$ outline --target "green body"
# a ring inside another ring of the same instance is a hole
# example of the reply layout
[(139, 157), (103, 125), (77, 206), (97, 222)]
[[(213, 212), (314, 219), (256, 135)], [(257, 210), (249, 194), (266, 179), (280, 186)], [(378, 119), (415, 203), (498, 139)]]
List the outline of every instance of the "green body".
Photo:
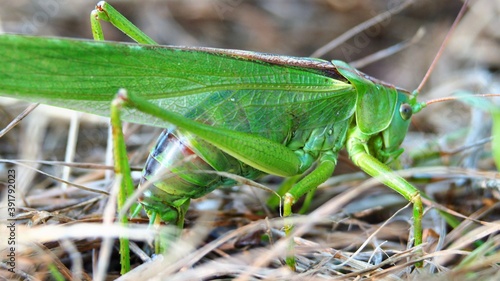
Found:
[[(399, 151), (399, 146), (408, 127), (409, 120), (402, 120), (399, 111), (401, 103), (410, 103), (411, 96), (388, 85), (363, 78), (357, 71), (338, 61), (330, 62), (313, 59), (270, 55), (239, 51), (193, 48), (141, 46), (126, 44), (3, 35), (0, 39), (0, 52), (8, 54), (15, 50), (15, 61), (7, 55), (0, 59), (1, 68), (0, 93), (35, 102), (40, 102), (109, 117), (110, 103), (120, 87), (159, 106), (187, 117), (195, 121), (216, 127), (253, 134), (284, 145), (299, 156), (300, 166), (289, 174), (277, 174), (283, 176), (290, 176), (304, 172), (320, 157), (336, 159), (338, 151), (344, 147), (348, 128), (357, 126), (371, 138), (367, 146), (382, 163)], [(176, 215), (169, 212), (171, 205), (176, 209), (188, 199), (203, 196), (224, 182), (213, 175), (190, 175), (183, 173), (182, 177), (190, 183), (171, 181), (157, 184), (166, 194), (153, 192), (155, 198), (145, 202), (151, 210), (157, 210), (166, 221), (177, 220)], [(198, 138), (189, 137), (189, 147), (215, 170), (235, 173), (252, 179), (262, 174), (259, 170), (238, 161)], [(122, 114), (124, 120), (159, 126), (172, 125), (130, 108)], [(167, 167), (176, 163), (159, 155), (157, 159)], [(388, 128), (391, 123), (394, 128), (392, 133)]]
[[(292, 215), (291, 207), (298, 198), (311, 191), (330, 177), (336, 165), (338, 152), (345, 147), (354, 163), (366, 172), (401, 194), (413, 203), (415, 240), (416, 246), (422, 243), (422, 204), (418, 190), (390, 170), (384, 163), (398, 157), (402, 151), (399, 147), (409, 126), (411, 114), (421, 110), (424, 105), (417, 102), (415, 96), (361, 73), (342, 62), (272, 55), (243, 51), (203, 48), (153, 46), (154, 42), (106, 3), (100, 2), (91, 15), (94, 37), (98, 40), (104, 39), (97, 20), (102, 19), (109, 21), (143, 45), (64, 39), (54, 39), (0, 34), (0, 95), (53, 105), (111, 117), (114, 137), (116, 172), (124, 177), (118, 203), (120, 209), (132, 186), (121, 128), (121, 119), (129, 121), (168, 128), (168, 133), (162, 138), (147, 163), (143, 184), (152, 179), (155, 184), (146, 191), (142, 202), (154, 220), (161, 219), (182, 226), (185, 213), (190, 199), (202, 196), (229, 180), (196, 171), (210, 169), (238, 174), (250, 178), (255, 178), (264, 173), (287, 177), (295, 176), (311, 170), (284, 195), (284, 217)], [(181, 161), (187, 155), (197, 155), (194, 162)], [(121, 254), (127, 256), (128, 248), (122, 247)], [(285, 231), (291, 234), (291, 224), (287, 224)], [(293, 267), (293, 258), (287, 261)]]

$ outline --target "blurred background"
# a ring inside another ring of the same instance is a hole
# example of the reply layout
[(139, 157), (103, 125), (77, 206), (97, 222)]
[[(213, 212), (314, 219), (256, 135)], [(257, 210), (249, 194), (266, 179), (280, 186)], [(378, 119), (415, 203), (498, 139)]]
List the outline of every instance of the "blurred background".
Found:
[[(401, 4), (403, 0), (359, 0), (347, 1), (333, 0), (299, 1), (295, 0), (251, 1), (235, 0), (171, 1), (147, 0), (145, 1), (110, 1), (114, 6), (141, 29), (160, 44), (199, 46), (239, 49), (295, 56), (309, 56), (320, 47), (356, 25)], [(365, 69), (369, 74), (402, 87), (410, 89), (415, 88), (429, 65), (429, 58), (434, 56), (442, 40), (443, 36), (456, 16), (462, 3), (457, 0), (436, 1), (425, 0), (416, 2), (401, 12), (392, 16), (371, 28), (355, 36), (352, 40), (323, 56), (324, 59), (337, 59), (350, 62), (411, 38), (419, 28), (425, 28), (427, 32), (423, 39), (405, 52), (386, 59)], [(96, 1), (80, 0), (73, 1), (61, 0), (24, 0), (20, 1), (4, 1), (0, 14), (3, 31), (44, 36), (59, 36), (92, 39), (89, 23), (89, 15)], [(106, 28), (106, 39), (114, 41), (131, 41), (114, 28)]]
[[(238, 49), (294, 56), (309, 56), (319, 48), (360, 23), (400, 5), (402, 0), (325, 0), (303, 1), (294, 0), (254, 1), (232, 0), (158, 0), (124, 1), (108, 1), (159, 44), (180, 45)], [(411, 91), (418, 86), (463, 3), (458, 0), (421, 0), (370, 28), (359, 32), (346, 42), (320, 57), (327, 60), (335, 59), (351, 62), (412, 38), (420, 28), (426, 29), (420, 41), (397, 53), (360, 69), (367, 74)], [(420, 97), (421, 100), (448, 96), (459, 89), (476, 93), (500, 93), (500, 0), (475, 0), (460, 24)], [(433, 164), (444, 164), (495, 172), (489, 139), (491, 135), (491, 118), (488, 114), (458, 102), (448, 102), (431, 106), (413, 119), (411, 131), (405, 141), (406, 152), (402, 157), (402, 167), (428, 165), (420, 160), (429, 148), (436, 150)], [(57, 36), (92, 39), (89, 16), (97, 1), (83, 0), (22, 0), (14, 1), (0, 0), (0, 31), (42, 36)], [(70, 112), (42, 107), (0, 140), (0, 159), (64, 160)], [(104, 163), (107, 138), (107, 120), (83, 115), (74, 162)], [(48, 209), (63, 202), (56, 200), (57, 195), (44, 195), (45, 190), (54, 185), (53, 181), (36, 173), (22, 173), (20, 194), (28, 207)], [(139, 168), (143, 165), (149, 149), (153, 146), (160, 129), (130, 125), (128, 129), (128, 144), (133, 165)], [(0, 97), (0, 129), (4, 128), (27, 105)], [(104, 22), (106, 40), (131, 42), (129, 38)], [(78, 169), (72, 172), (71, 180), (101, 179), (104, 172), (95, 172), (89, 175)], [(356, 171), (344, 154), (335, 173)], [(59, 177), (61, 167), (48, 165), (40, 168)], [(478, 195), (474, 204), (470, 210), (481, 204), (482, 196)], [(456, 154), (446, 154), (457, 149), (462, 153)], [(461, 150), (470, 144), (475, 149)], [(1, 163), (0, 170), (6, 169)]]

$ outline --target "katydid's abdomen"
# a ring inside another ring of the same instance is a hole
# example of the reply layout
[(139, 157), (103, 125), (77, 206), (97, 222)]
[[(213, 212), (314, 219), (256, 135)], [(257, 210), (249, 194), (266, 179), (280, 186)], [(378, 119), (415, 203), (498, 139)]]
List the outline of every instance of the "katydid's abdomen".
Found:
[(142, 175), (140, 185), (146, 188), (141, 199), (142, 204), (150, 215), (155, 214), (160, 216), (163, 221), (174, 223), (179, 226), (183, 226), (183, 219), (188, 206), (190, 199), (199, 198), (211, 192), (216, 188), (236, 184), (233, 180), (222, 177), (212, 172), (217, 170), (245, 176), (252, 180), (263, 173), (242, 163), (211, 145), (192, 135), (175, 130), (165, 129), (159, 137), (155, 146), (151, 151), (145, 164)]
[(154, 214), (159, 215), (163, 221), (176, 223), (178, 226), (182, 226), (184, 214), (188, 207), (190, 199), (202, 196), (210, 192), (223, 184), (223, 179), (215, 174), (209, 173), (197, 173), (192, 171), (213, 171), (213, 168), (204, 160), (193, 151), (192, 142), (193, 138), (187, 138), (171, 130), (166, 129), (161, 134), (155, 146), (150, 153), (144, 167), (140, 184), (145, 190), (141, 199), (141, 202), (147, 212), (150, 216)]

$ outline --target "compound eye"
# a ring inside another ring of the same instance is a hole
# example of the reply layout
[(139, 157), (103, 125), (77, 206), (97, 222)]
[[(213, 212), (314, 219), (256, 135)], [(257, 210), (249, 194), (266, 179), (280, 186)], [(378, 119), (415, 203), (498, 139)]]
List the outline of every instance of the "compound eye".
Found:
[(405, 121), (411, 118), (412, 114), (412, 107), (408, 104), (405, 103), (401, 105), (400, 110), (400, 114), (403, 120), (405, 120)]

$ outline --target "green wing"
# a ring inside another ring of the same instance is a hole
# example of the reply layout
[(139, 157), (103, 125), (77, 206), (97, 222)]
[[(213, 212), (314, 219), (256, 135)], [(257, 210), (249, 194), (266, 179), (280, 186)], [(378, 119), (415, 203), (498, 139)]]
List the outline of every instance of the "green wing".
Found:
[[(132, 44), (63, 39), (53, 39), (13, 35), (0, 35), (0, 95), (72, 109), (109, 117), (109, 105), (119, 88), (124, 88), (164, 108), (213, 125), (270, 136), (279, 130), (281, 136), (295, 129), (312, 129), (329, 123), (348, 119), (353, 113), (356, 100), (353, 86), (347, 82), (331, 75), (323, 69), (307, 66), (328, 62), (280, 56), (273, 56), (248, 52), (184, 47), (148, 46)], [(163, 127), (167, 124), (148, 115), (129, 109), (124, 115), (124, 120)]]

